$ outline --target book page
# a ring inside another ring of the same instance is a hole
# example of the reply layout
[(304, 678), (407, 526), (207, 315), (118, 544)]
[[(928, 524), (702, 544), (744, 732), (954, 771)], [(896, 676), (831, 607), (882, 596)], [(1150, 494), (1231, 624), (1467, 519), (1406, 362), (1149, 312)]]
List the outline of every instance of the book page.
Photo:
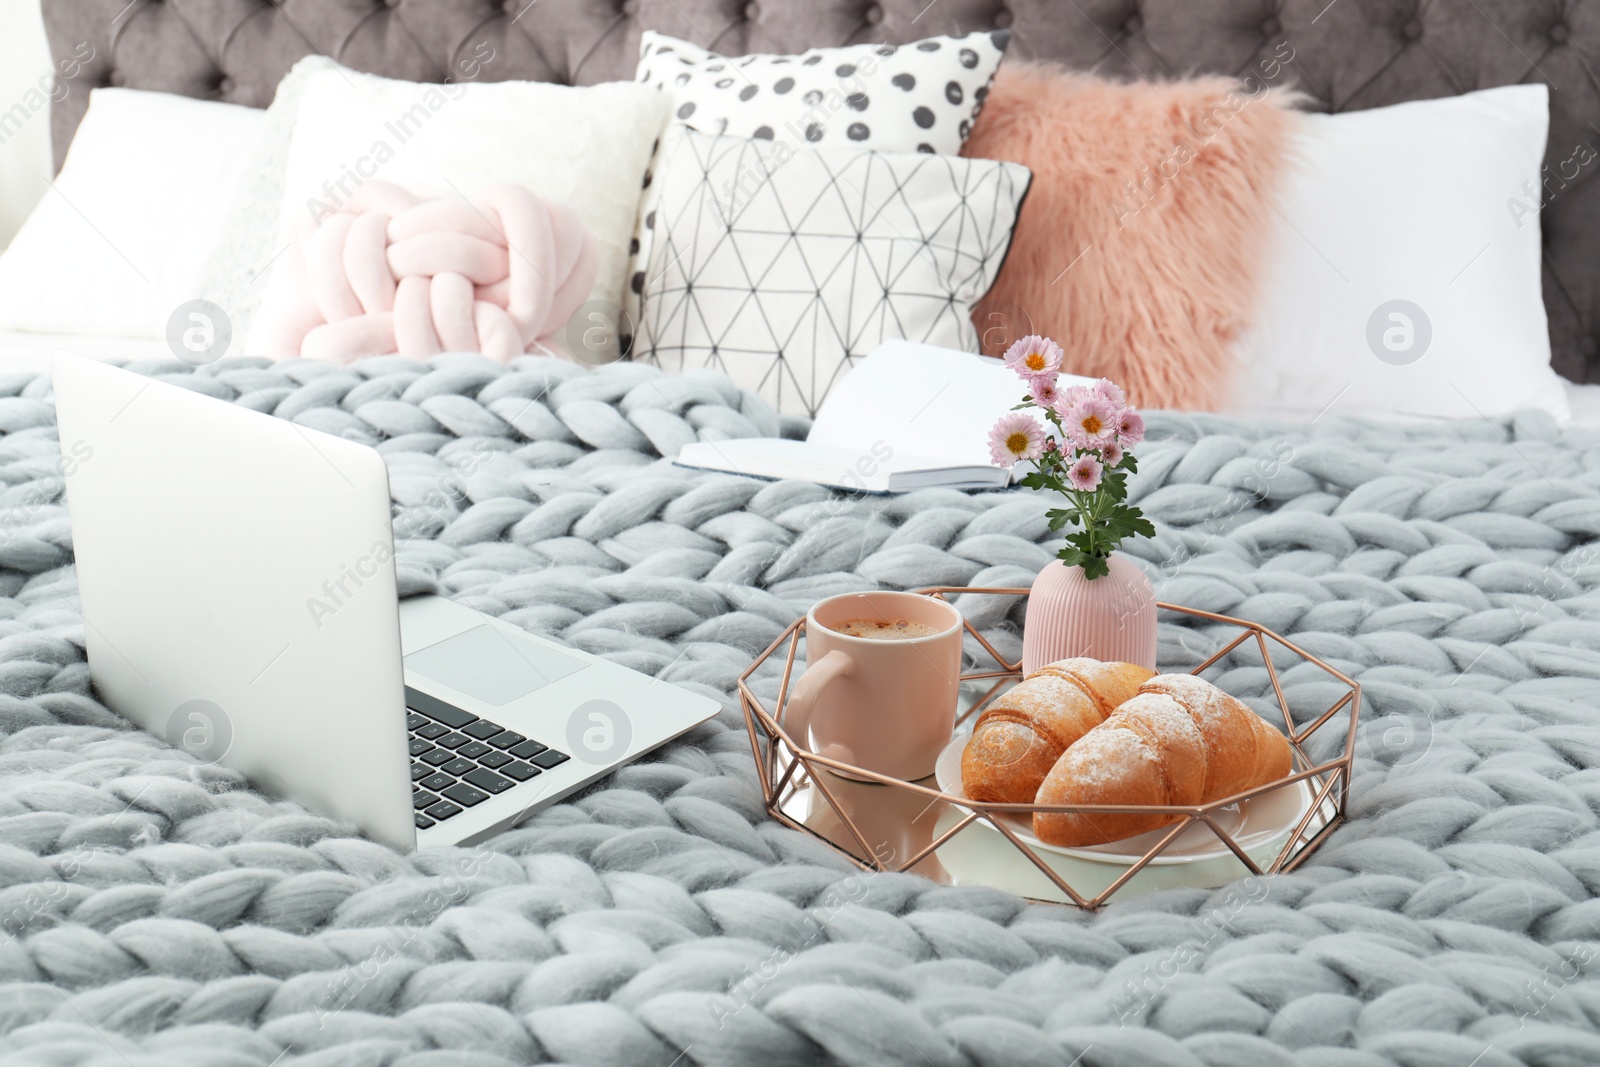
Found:
[(881, 440), (863, 451), (789, 440), (756, 438), (693, 443), (683, 447), (675, 461), (678, 465), (770, 478), (794, 478), (853, 491), (883, 492), (893, 489), (900, 476), (913, 475), (912, 485), (969, 485), (991, 487), (1001, 485), (1005, 480), (998, 469), (986, 464), (976, 469), (949, 470), (937, 461), (892, 452)]
[(830, 485), (847, 485), (852, 488), (881, 490), (887, 487), (887, 469), (882, 465), (889, 455), (886, 446), (861, 451), (782, 439), (754, 438), (694, 443), (683, 447), (675, 461), (681, 465), (770, 478), (794, 478)]
[[(896, 454), (938, 460), (941, 466), (984, 466), (990, 463), (987, 435), (997, 419), (1023, 399), (1028, 391), (1020, 379), (1000, 360), (903, 340), (886, 341), (834, 386), (818, 414), (806, 441), (828, 447), (861, 450), (887, 446)], [(1062, 387), (1090, 380), (1063, 375)]]

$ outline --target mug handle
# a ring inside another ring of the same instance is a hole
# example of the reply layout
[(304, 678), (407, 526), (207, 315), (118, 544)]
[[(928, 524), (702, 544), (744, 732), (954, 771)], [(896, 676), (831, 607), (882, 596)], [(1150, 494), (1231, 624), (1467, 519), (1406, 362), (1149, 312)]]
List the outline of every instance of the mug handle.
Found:
[[(847, 654), (833, 649), (815, 664), (807, 667), (788, 698), (784, 727), (796, 745), (809, 751), (811, 743), (809, 731), (825, 693), (838, 678), (853, 676), (855, 663)], [(830, 743), (821, 754), (848, 763), (854, 763), (853, 753), (846, 747)]]

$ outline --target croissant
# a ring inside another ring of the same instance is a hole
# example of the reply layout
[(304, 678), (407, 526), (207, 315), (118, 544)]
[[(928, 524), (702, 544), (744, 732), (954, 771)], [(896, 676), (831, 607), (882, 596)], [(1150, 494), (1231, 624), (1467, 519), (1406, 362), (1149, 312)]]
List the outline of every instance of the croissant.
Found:
[(1072, 657), (1045, 665), (999, 698), (980, 715), (962, 759), (962, 778), (965, 794), (976, 801), (1033, 803), (1040, 785), (1065, 750), (1104, 719), (1154, 673), (1138, 665)]
[[(1286, 738), (1246, 705), (1210, 683), (1193, 675), (1156, 675), (1141, 685), (1137, 693), (1070, 747), (1049, 771), (1036, 797), (1038, 804), (1126, 804), (1187, 806), (1207, 803), (1268, 783), (1289, 773), (1292, 757)], [(1066, 846), (1101, 844), (1167, 826), (1182, 816), (1132, 813), (1093, 814), (1035, 813), (1034, 832), (1045, 843)]]

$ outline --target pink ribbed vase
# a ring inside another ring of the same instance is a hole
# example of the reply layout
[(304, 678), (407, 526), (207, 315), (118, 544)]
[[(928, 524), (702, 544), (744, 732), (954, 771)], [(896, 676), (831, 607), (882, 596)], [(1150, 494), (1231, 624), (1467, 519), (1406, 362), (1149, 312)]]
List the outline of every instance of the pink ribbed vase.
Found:
[(1113, 553), (1108, 559), (1109, 573), (1091, 581), (1080, 567), (1054, 560), (1040, 572), (1032, 585), (1026, 611), (1022, 668), (1025, 676), (1047, 664), (1063, 658), (1086, 657), (1104, 661), (1129, 662), (1156, 670), (1156, 601), (1150, 581), (1135, 563), (1121, 553)]

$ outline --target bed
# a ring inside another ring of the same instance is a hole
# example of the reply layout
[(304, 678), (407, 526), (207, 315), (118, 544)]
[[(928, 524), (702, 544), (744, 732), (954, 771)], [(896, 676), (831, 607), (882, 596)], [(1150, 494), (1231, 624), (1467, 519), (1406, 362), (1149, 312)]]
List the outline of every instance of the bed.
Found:
[[(1350, 820), (1304, 869), (1257, 883), (1147, 895), (1093, 914), (906, 875), (863, 874), (817, 841), (766, 820), (732, 682), (760, 649), (819, 597), (847, 589), (1026, 584), (1048, 557), (1042, 502), (1016, 494), (933, 490), (879, 499), (684, 470), (665, 461), (687, 439), (776, 433), (772, 410), (717, 374), (445, 355), (425, 365), (388, 357), (341, 368), (310, 361), (229, 361), (202, 368), (115, 345), (132, 368), (380, 447), (413, 538), (398, 547), (403, 591), (435, 591), (724, 701), (723, 714), (693, 734), (481, 848), (398, 855), (128, 727), (93, 699), (84, 662), (48, 377), (19, 359), (0, 372), (0, 1046), (8, 1062), (787, 1064), (1561, 1065), (1600, 1062), (1596, 892), (1600, 889), (1600, 598), (1600, 430), (1544, 417), (1387, 424), (1333, 416), (1308, 425), (1155, 412), (1135, 494), (1159, 533), (1139, 550), (1164, 599), (1263, 621), (1361, 681), (1366, 700)], [(1524, 80), (1536, 67), (1559, 81), (1554, 123), (1569, 141), (1600, 114), (1582, 59), (1591, 6), (1235, 2), (858, 4), (568, 3), (498, 7), (432, 0), (353, 5), (305, 0), (266, 5), (60, 0), (45, 9), (54, 48), (94, 40), (99, 82), (263, 103), (293, 60), (315, 48), (360, 68), (422, 79), (446, 68), (456, 42), (487, 28), (517, 59), (516, 75), (586, 84), (628, 75), (642, 27), (710, 40), (731, 53), (1009, 25), (1024, 52), (1118, 73), (1238, 70), (1283, 33), (1301, 43), (1309, 91), (1337, 110)], [(1590, 180), (1544, 212), (1546, 301), (1557, 368), (1575, 384), (1598, 376), (1593, 322), (1600, 283)], [(510, 392), (533, 399), (539, 417), (508, 424), (485, 398)], [(1209, 634), (1166, 623), (1163, 655), (1190, 654)], [(493, 457), (468, 477), (446, 461), (464, 447)], [(78, 120), (69, 105), (53, 114), (58, 159)], [(1016, 640), (1015, 618), (985, 620), (998, 640)]]

